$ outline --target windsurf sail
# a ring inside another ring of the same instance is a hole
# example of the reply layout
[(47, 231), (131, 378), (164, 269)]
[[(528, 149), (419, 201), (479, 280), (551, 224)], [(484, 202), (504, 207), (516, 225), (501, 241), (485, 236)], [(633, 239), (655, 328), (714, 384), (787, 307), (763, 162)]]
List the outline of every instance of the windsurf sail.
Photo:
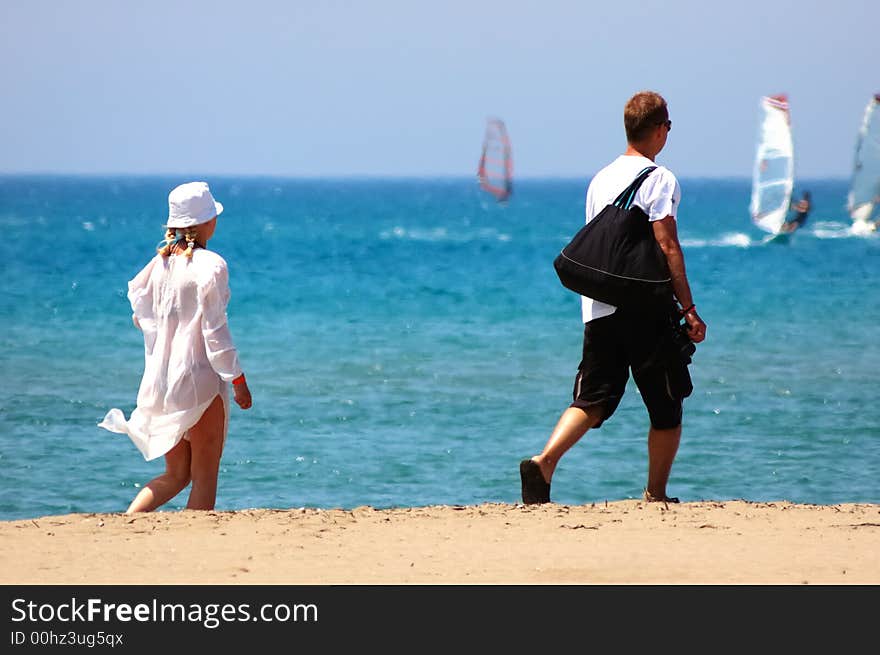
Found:
[(876, 210), (880, 208), (880, 92), (871, 99), (866, 107), (862, 123), (858, 135), (853, 170), (847, 202), (847, 208), (854, 223), (863, 222), (867, 223), (880, 218), (872, 218)]
[(500, 202), (506, 201), (511, 195), (513, 190), (512, 180), (513, 172), (513, 164), (510, 140), (504, 123), (500, 119), (491, 118), (487, 121), (481, 156), (478, 167), (478, 178), (481, 188), (490, 193)]
[(753, 222), (760, 228), (772, 234), (779, 233), (789, 210), (793, 187), (794, 169), (793, 147), (788, 98), (784, 95), (762, 97), (760, 104), (760, 122), (754, 166), (750, 209)]

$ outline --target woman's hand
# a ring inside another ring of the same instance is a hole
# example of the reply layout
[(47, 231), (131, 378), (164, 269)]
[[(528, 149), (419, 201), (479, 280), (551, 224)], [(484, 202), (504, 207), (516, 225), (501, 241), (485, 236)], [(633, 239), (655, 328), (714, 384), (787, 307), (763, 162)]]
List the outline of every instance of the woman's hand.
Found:
[(251, 393), (245, 380), (243, 380), (237, 384), (233, 384), (234, 399), (241, 409), (249, 409), (252, 405), (252, 400)]

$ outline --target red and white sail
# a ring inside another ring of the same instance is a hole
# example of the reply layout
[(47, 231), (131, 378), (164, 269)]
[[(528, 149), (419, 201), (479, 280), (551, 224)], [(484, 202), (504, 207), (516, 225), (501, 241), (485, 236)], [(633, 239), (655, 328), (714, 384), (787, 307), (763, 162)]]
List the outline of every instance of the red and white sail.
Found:
[(478, 178), (481, 188), (490, 193), (499, 201), (506, 201), (512, 194), (513, 163), (510, 140), (504, 123), (500, 119), (490, 118), (487, 122), (481, 156), (478, 167)]

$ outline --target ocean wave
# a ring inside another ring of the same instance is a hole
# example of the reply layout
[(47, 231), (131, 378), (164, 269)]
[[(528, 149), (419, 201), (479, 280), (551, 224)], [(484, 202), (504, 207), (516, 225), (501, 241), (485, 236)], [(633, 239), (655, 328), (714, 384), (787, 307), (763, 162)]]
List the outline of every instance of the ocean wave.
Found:
[(681, 245), (685, 248), (718, 247), (737, 247), (746, 248), (760, 243), (760, 240), (754, 240), (747, 234), (739, 232), (725, 233), (716, 238), (702, 239), (681, 239)]
[(823, 221), (816, 221), (809, 233), (820, 239), (836, 239), (856, 237), (859, 238), (870, 238), (878, 236), (877, 232), (867, 230), (854, 223), (829, 220)]
[[(768, 234), (758, 238), (754, 238), (744, 232), (726, 232), (717, 237), (701, 238), (684, 238), (680, 240), (682, 247), (689, 248), (720, 247), (734, 247), (747, 248), (764, 245), (773, 239), (773, 235)], [(811, 227), (797, 231), (798, 236), (808, 236), (820, 239), (870, 238), (880, 238), (880, 232), (873, 231), (869, 232), (853, 228), (849, 223), (837, 221), (818, 221)]]
[(458, 230), (450, 230), (444, 227), (407, 229), (401, 226), (396, 226), (392, 229), (380, 231), (379, 237), (383, 239), (395, 239), (416, 241), (447, 242), (496, 241), (506, 242), (511, 240), (511, 236), (492, 228), (485, 228), (477, 230), (464, 231)]

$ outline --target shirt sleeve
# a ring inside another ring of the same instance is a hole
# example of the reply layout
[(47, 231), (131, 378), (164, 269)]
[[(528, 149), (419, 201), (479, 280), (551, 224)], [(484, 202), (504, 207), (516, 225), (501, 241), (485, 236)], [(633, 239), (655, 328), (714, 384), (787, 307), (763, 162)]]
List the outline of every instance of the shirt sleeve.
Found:
[(209, 361), (213, 369), (223, 380), (228, 382), (238, 377), (242, 372), (236, 348), (233, 343), (227, 320), (227, 305), (231, 295), (228, 282), (228, 272), (225, 262), (220, 261), (212, 270), (212, 274), (207, 277), (200, 286), (200, 298), (202, 314), (202, 333)]
[(659, 167), (653, 174), (649, 175), (639, 190), (635, 203), (645, 211), (651, 221), (661, 220), (669, 216), (676, 218), (681, 196), (681, 192), (679, 184), (673, 173), (664, 167)]
[(155, 256), (128, 284), (128, 291), (127, 296), (131, 305), (133, 322), (144, 333), (146, 349), (151, 352), (157, 329), (154, 307), (153, 271), (158, 262)]

